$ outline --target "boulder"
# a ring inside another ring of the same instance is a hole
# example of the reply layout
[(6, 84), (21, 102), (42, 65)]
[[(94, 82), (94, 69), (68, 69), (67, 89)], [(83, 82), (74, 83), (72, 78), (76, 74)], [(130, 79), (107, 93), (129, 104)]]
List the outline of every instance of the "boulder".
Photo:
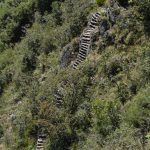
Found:
[(59, 63), (60, 61), (60, 67), (62, 68), (66, 67), (70, 64), (71, 60), (72, 53), (73, 49), (73, 47), (71, 43), (67, 44), (63, 49), (63, 51), (60, 57)]

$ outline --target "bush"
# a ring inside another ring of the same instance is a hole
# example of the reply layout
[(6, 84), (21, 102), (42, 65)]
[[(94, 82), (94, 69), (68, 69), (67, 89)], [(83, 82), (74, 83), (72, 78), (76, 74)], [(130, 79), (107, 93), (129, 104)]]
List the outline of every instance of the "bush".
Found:
[(150, 1), (148, 0), (141, 0), (143, 1), (139, 0), (136, 0), (136, 2), (139, 6), (140, 12), (144, 14), (144, 15), (147, 19), (150, 18)]
[(116, 129), (113, 134), (110, 135), (106, 141), (106, 145), (104, 146), (105, 148), (101, 150), (107, 150), (111, 149), (116, 150), (125, 150), (130, 149), (134, 150), (132, 149), (140, 150), (141, 148), (141, 146), (140, 141), (136, 135), (136, 133), (138, 133), (137, 129), (133, 128), (126, 124), (123, 124), (119, 127), (121, 128)]
[(119, 4), (125, 7), (128, 5), (128, 0), (118, 0)]
[(126, 106), (125, 115), (124, 113), (125, 122), (127, 122), (130, 126), (134, 126), (135, 128), (139, 129), (140, 133), (140, 137), (142, 146), (144, 147), (146, 142), (146, 136), (150, 130), (150, 86), (146, 86), (148, 87), (140, 91), (137, 96), (134, 97), (134, 100), (129, 103), (130, 104)]
[(97, 4), (101, 6), (102, 5), (104, 4), (105, 0), (96, 0)]
[(101, 100), (97, 100), (93, 102), (93, 110), (94, 120), (93, 118), (94, 126), (95, 130), (104, 137), (106, 137), (108, 135), (114, 130), (118, 127), (119, 123), (119, 106), (118, 104), (111, 101)]
[(4, 134), (2, 126), (0, 124), (0, 138), (3, 137), (3, 133)]

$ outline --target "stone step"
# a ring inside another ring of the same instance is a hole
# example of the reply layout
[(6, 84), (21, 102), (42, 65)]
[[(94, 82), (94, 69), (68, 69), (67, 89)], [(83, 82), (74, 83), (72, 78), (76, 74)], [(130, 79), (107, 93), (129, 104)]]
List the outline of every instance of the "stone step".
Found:
[(59, 104), (64, 102), (62, 101), (64, 100), (60, 99), (56, 101), (56, 103), (60, 103)]
[(90, 43), (87, 44), (89, 45), (83, 45), (88, 43), (82, 43), (82, 46), (81, 44), (79, 51), (81, 49), (85, 49), (86, 51), (89, 47)]
[(85, 53), (86, 53), (88, 49), (82, 48), (78, 51), (80, 52), (81, 51)]
[(95, 15), (94, 13), (92, 17), (94, 17), (99, 18), (100, 16), (100, 14), (99, 13), (95, 13)]
[(89, 48), (90, 42), (86, 42), (88, 41), (84, 42), (86, 41), (82, 41), (80, 45), (81, 46), (83, 46), (87, 48), (88, 46)]
[(92, 29), (88, 29), (86, 30), (81, 34), (84, 35), (90, 35), (93, 30)]
[(91, 41), (86, 42), (88, 41), (82, 41), (82, 44), (80, 45), (85, 46), (89, 47), (89, 46), (91, 43)]
[(86, 54), (83, 54), (81, 51), (80, 53), (79, 51), (78, 56), (80, 56), (84, 58), (86, 57)]
[(85, 34), (81, 37), (84, 38), (90, 38), (91, 40), (91, 34), (87, 35)]
[(62, 102), (56, 102), (56, 106), (61, 106), (62, 104)]
[(84, 33), (80, 39), (84, 39), (83, 38), (87, 39), (91, 39), (91, 35), (84, 35)]
[(78, 64), (82, 62), (82, 60), (76, 59), (76, 61)]
[(80, 45), (82, 46), (79, 48), (79, 50), (82, 49), (86, 50), (89, 49), (89, 46)]
[(94, 30), (98, 25), (96, 24), (89, 23), (89, 25), (88, 26)]
[(91, 27), (95, 27), (94, 28), (98, 26), (98, 25), (93, 24), (89, 23), (90, 28)]
[(88, 47), (89, 47), (89, 43), (84, 43), (82, 42), (81, 46)]
[(98, 23), (98, 19), (97, 21), (98, 18), (94, 19), (96, 18), (92, 18), (90, 22), (97, 23)]
[(81, 50), (85, 52), (87, 51), (87, 48), (82, 48), (78, 51), (80, 52)]
[(79, 65), (80, 62), (77, 62), (77, 61), (72, 65), (76, 66)]
[(80, 61), (81, 59), (81, 62), (86, 59), (84, 58), (83, 58), (78, 55), (77, 57)]
[(82, 46), (79, 48), (79, 52), (81, 50), (86, 51), (90, 48)]
[(91, 38), (81, 38), (81, 41), (91, 41)]
[(96, 26), (90, 24), (90, 26), (89, 24), (90, 28), (94, 29), (98, 26)]
[(88, 33), (92, 32), (92, 29), (88, 28), (84, 30), (83, 33)]
[(87, 41), (88, 42), (92, 40), (90, 39), (85, 39), (83, 38), (79, 41), (83, 42), (81, 41)]
[(58, 97), (60, 98), (57, 98), (57, 101), (63, 101), (62, 97)]
[(55, 100), (58, 102), (63, 102), (63, 101), (62, 97), (58, 98)]
[(36, 147), (36, 150), (44, 150), (44, 147), (42, 146), (38, 146), (40, 147)]
[(43, 144), (42, 146), (36, 146), (39, 148), (44, 148)]
[(92, 19), (96, 20), (96, 21), (100, 18), (100, 14), (96, 13), (92, 15)]
[(76, 68), (78, 67), (73, 65), (72, 67), (74, 70), (78, 69)]
[(78, 58), (82, 58), (83, 60), (87, 57), (80, 55), (78, 55)]
[(99, 14), (98, 12), (94, 14), (98, 17), (100, 17), (100, 13)]
[(83, 37), (79, 40), (81, 41), (85, 41), (83, 40), (87, 41), (91, 41), (91, 38)]
[(98, 20), (99, 16), (98, 16), (94, 14), (91, 19), (92, 21), (92, 19), (96, 21)]
[(63, 97), (59, 94), (55, 94), (54, 96), (59, 99), (59, 98)]
[(86, 56), (86, 54), (81, 52), (79, 52), (79, 55)]
[(80, 43), (81, 44), (79, 45), (86, 44), (88, 47), (91, 42), (91, 40), (89, 41), (85, 40), (81, 40)]
[(81, 52), (85, 54), (87, 54), (88, 49), (84, 50), (86, 49), (80, 49), (79, 53), (80, 52)]
[(82, 40), (81, 44), (87, 44), (87, 46), (89, 46), (91, 42), (89, 41)]
[(86, 52), (84, 51), (83, 51), (78, 52), (81, 53), (86, 56), (87, 54), (87, 50)]
[(43, 144), (44, 143), (43, 140), (41, 141), (37, 141), (37, 145), (38, 143)]
[(87, 51), (86, 53), (81, 51), (80, 54), (86, 57), (87, 55)]
[(42, 142), (43, 144), (43, 139), (39, 138), (38, 138), (37, 142), (41, 142), (40, 143)]
[(58, 99), (57, 98), (56, 103), (63, 103), (63, 100), (62, 99)]
[(94, 20), (96, 23), (98, 19), (98, 17), (94, 16), (92, 16), (91, 20)]
[(41, 139), (46, 138), (46, 135), (44, 134), (40, 135), (38, 135), (38, 138)]
[(90, 35), (93, 30), (92, 29), (88, 29), (84, 31), (83, 34), (85, 34)]
[(79, 64), (80, 63), (75, 62), (72, 67), (75, 69), (76, 69)]
[(77, 58), (77, 59), (73, 65), (72, 67), (75, 69), (77, 69), (77, 66), (84, 60), (82, 59)]
[(90, 24), (94, 25), (98, 25), (98, 24), (97, 20), (96, 22), (92, 20), (91, 19)]
[(81, 39), (81, 42), (85, 42), (90, 43), (91, 39), (87, 40), (89, 39)]
[(42, 146), (44, 144), (42, 143), (37, 143), (37, 146)]

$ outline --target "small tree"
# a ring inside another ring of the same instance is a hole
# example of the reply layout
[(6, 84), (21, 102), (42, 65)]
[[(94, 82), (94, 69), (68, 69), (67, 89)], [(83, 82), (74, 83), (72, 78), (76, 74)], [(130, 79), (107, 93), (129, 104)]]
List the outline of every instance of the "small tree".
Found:
[(102, 5), (104, 4), (105, 0), (96, 0), (97, 4), (101, 6)]

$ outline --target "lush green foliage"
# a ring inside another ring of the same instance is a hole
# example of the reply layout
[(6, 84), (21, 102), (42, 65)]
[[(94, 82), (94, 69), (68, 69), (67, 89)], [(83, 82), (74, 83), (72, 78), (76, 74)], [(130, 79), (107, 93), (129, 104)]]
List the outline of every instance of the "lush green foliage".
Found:
[[(141, 1), (137, 0), (129, 1), (119, 0), (119, 4), (127, 9), (120, 7), (111, 9), (115, 12), (116, 19), (113, 25), (104, 13), (103, 8), (104, 0), (91, 1), (83, 0), (51, 0), (35, 0), (31, 1), (27, 0), (0, 0), (0, 144), (5, 144), (8, 150), (24, 150), (35, 149), (37, 137), (38, 127), (40, 126), (44, 127), (48, 135), (45, 146), (47, 150), (63, 150), (67, 149), (74, 150), (95, 150), (99, 149), (104, 150), (148, 150), (149, 146), (150, 120), (150, 52), (149, 35), (150, 31), (148, 26), (150, 5), (148, 0)], [(71, 55), (69, 60), (74, 60), (78, 51), (79, 42), (78, 38), (86, 25), (89, 13), (97, 11), (101, 13), (101, 22), (107, 24), (108, 31), (105, 32), (104, 36), (97, 36), (94, 40), (91, 51), (88, 57), (78, 70), (73, 70), (69, 67), (60, 69), (59, 64), (60, 56), (64, 51), (67, 44), (71, 47)], [(54, 94), (61, 83), (64, 83), (63, 103), (61, 107), (56, 106)]]
[(97, 4), (99, 5), (103, 5), (105, 1), (106, 0), (96, 0)]

